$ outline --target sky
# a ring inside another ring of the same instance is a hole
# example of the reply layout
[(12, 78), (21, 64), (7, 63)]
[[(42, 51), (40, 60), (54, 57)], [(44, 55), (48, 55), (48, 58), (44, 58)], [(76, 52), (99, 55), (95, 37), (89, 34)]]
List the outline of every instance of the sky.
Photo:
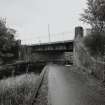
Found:
[[(5, 18), (6, 18), (7, 24), (7, 26), (16, 30), (17, 32), (15, 36), (16, 36), (16, 39), (21, 39), (23, 45), (24, 44), (29, 44), (40, 43), (56, 41), (65, 40), (72, 40), (74, 36), (74, 30), (75, 26), (80, 26), (87, 27), (78, 19), (80, 18), (80, 14), (83, 13), (83, 10), (86, 6), (86, 0), (0, 0), (0, 17)], [(50, 35), (50, 39), (49, 37)]]

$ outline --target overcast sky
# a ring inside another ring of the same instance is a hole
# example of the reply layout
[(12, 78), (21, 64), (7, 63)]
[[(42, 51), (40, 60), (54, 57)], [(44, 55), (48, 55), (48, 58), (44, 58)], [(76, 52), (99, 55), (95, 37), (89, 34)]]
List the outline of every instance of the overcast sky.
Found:
[(22, 43), (28, 43), (26, 44), (34, 43), (45, 42), (49, 41), (48, 34), (48, 23), (50, 27), (50, 31), (51, 41), (64, 40), (69, 40), (73, 38), (74, 34), (74, 30), (75, 26), (81, 25), (83, 26), (79, 20), (80, 16), (80, 13), (82, 13), (84, 8), (86, 7), (86, 0), (0, 0), (0, 17), (5, 17), (7, 21), (8, 26), (17, 30), (17, 34), (16, 36), (17, 38), (22, 40)]

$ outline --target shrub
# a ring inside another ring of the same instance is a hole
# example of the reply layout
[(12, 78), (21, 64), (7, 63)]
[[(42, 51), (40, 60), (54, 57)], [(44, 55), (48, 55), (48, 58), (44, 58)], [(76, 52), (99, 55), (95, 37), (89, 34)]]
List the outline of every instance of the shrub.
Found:
[(91, 33), (88, 35), (84, 37), (83, 41), (88, 50), (92, 56), (96, 57), (97, 56), (103, 56), (105, 51), (104, 52), (105, 48), (105, 33), (104, 33), (95, 32)]

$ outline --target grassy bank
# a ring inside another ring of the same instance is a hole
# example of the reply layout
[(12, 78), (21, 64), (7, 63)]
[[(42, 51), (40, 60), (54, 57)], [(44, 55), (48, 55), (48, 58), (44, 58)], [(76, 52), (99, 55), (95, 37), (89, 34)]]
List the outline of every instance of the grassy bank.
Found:
[(39, 77), (39, 76), (32, 73), (30, 74), (26, 74), (19, 76), (13, 77), (6, 79), (1, 80), (0, 83), (0, 105), (30, 105), (31, 103), (34, 99), (34, 92), (36, 88), (35, 86), (37, 81)]
[(41, 81), (41, 84), (39, 89), (35, 100), (33, 105), (50, 105), (50, 103), (48, 103), (48, 67), (46, 66), (43, 70), (43, 71), (40, 76), (44, 79)]

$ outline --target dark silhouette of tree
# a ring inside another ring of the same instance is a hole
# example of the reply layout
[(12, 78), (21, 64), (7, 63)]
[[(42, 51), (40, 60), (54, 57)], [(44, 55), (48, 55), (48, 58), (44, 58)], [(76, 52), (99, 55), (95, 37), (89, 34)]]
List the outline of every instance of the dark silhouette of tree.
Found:
[(18, 44), (14, 37), (14, 36), (16, 32), (14, 29), (8, 28), (6, 26), (6, 21), (4, 19), (0, 19), (0, 62), (1, 64), (4, 63), (8, 62), (15, 58), (17, 51)]
[(92, 56), (96, 57), (99, 56), (101, 57), (104, 56), (104, 52), (105, 48), (104, 50), (105, 41), (105, 37), (104, 33), (94, 32), (95, 33), (91, 33), (90, 35), (84, 37), (84, 43), (87, 48)]
[(105, 31), (105, 0), (87, 0), (87, 8), (85, 9), (83, 14), (80, 15), (82, 15), (81, 18), (82, 21), (87, 23), (91, 25), (92, 29), (96, 31), (97, 29), (98, 32), (102, 32)]

